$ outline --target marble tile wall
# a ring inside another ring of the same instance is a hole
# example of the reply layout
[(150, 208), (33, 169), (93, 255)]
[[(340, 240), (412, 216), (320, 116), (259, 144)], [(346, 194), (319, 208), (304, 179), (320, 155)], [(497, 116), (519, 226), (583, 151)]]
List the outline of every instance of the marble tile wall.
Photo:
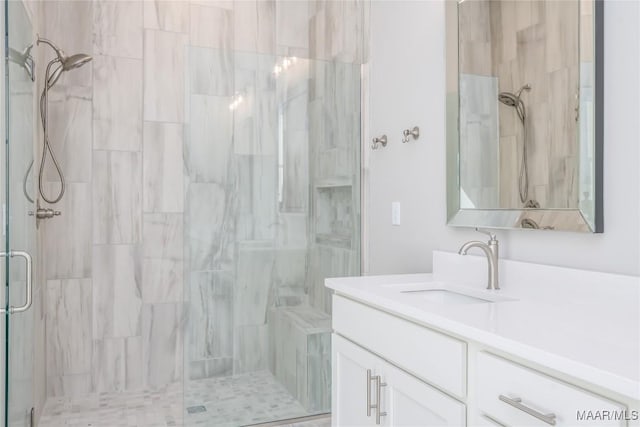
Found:
[[(90, 65), (66, 74), (52, 92), (50, 107), (51, 117), (51, 139), (67, 177), (67, 195), (57, 207), (64, 214), (44, 225), (46, 270), (47, 392), (50, 396), (129, 390), (160, 385), (182, 379), (184, 323), (183, 257), (184, 166), (182, 158), (183, 147), (184, 63), (188, 30), (188, 9), (179, 2), (101, 1), (91, 2), (53, 1), (43, 3), (41, 33), (60, 44), (68, 52), (84, 52), (94, 55)], [(56, 175), (47, 171), (49, 192), (57, 188)], [(65, 20), (74, 17), (81, 25), (69, 26)], [(177, 52), (175, 56), (163, 54), (168, 51)]]
[[(576, 208), (578, 203), (578, 130), (574, 108), (578, 105), (566, 101), (575, 99), (580, 83), (579, 70), (581, 5), (578, 0), (556, 1), (543, 1), (531, 0), (494, 2), (482, 0), (462, 4), (460, 8), (461, 28), (465, 28), (460, 39), (461, 73), (498, 77), (498, 91), (516, 92), (523, 84), (530, 84), (532, 89), (522, 95), (528, 113), (526, 118), (529, 173), (529, 198), (539, 202), (541, 207), (562, 208)], [(518, 190), (518, 177), (521, 160), (523, 132), (521, 123), (513, 108), (498, 103), (499, 123), (499, 138), (494, 139), (498, 147), (500, 162), (499, 207), (521, 207)], [(489, 193), (493, 188), (484, 188)]]
[[(89, 2), (59, 1), (43, 2), (41, 34), (60, 43), (66, 52), (84, 52), (94, 55), (92, 64), (65, 74), (51, 94), (52, 142), (67, 175), (67, 195), (57, 207), (64, 213), (44, 225), (46, 264), (47, 393), (52, 396), (131, 390), (160, 386), (176, 381), (229, 375), (268, 369), (269, 348), (268, 307), (318, 303), (319, 310), (327, 310), (327, 298), (322, 289), (322, 278), (330, 272), (356, 273), (356, 229), (348, 247), (314, 249), (313, 190), (315, 180), (342, 179), (359, 186), (359, 64), (367, 59), (364, 37), (367, 2), (227, 1), (97, 1)], [(274, 79), (273, 68), (282, 55), (299, 57), (298, 67), (283, 79)], [(308, 62), (308, 57), (349, 62), (343, 67)], [(359, 190), (351, 193), (351, 215), (359, 215)], [(57, 189), (56, 175), (46, 171), (49, 191)], [(234, 111), (228, 107), (238, 93), (245, 101)], [(62, 25), (71, 16), (82, 25)]]

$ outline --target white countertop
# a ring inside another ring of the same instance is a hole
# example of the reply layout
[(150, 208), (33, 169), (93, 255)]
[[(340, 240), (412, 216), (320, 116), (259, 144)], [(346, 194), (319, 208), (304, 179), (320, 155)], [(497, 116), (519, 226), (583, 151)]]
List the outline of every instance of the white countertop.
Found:
[[(338, 278), (326, 279), (326, 286), (338, 293), (412, 320), (523, 358), (540, 365), (612, 391), (640, 402), (640, 278), (538, 265), (504, 260), (500, 260), (501, 291), (486, 291), (486, 258), (436, 252), (434, 256), (434, 274), (416, 274)], [(399, 293), (399, 287), (411, 288), (411, 284), (434, 282), (450, 288), (469, 289), (477, 296), (494, 294), (515, 300), (473, 304), (443, 304), (426, 300), (417, 293)]]

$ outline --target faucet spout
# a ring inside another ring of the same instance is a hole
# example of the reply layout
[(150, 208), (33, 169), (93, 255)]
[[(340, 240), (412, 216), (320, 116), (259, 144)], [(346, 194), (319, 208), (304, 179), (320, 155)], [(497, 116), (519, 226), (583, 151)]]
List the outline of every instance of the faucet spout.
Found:
[(487, 289), (492, 290), (499, 290), (498, 271), (498, 242), (493, 236), (487, 244), (479, 241), (470, 241), (463, 244), (459, 251), (459, 255), (466, 255), (469, 250), (473, 248), (478, 248), (486, 255), (488, 264), (488, 278)]

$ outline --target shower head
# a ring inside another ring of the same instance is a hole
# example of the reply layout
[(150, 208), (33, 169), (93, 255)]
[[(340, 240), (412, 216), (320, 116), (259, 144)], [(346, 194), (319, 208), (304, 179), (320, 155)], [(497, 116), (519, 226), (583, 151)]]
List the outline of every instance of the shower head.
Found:
[(498, 96), (499, 101), (504, 104), (508, 106), (512, 106), (512, 107), (516, 106), (521, 102), (520, 99), (521, 93), (525, 90), (530, 91), (532, 87), (528, 84), (524, 84), (515, 94), (510, 92), (501, 92)]
[(498, 100), (503, 104), (512, 107), (516, 106), (518, 104), (519, 98), (518, 96), (512, 93), (508, 92), (501, 92), (498, 96)]
[(35, 65), (33, 57), (31, 55), (31, 51), (34, 45), (29, 45), (25, 50), (21, 52), (14, 49), (10, 47), (9, 52), (8, 59), (13, 62), (25, 69), (25, 70), (32, 81), (36, 80), (34, 72)]
[(50, 89), (57, 81), (63, 72), (78, 68), (91, 61), (92, 57), (86, 54), (76, 54), (69, 56), (66, 55), (63, 50), (58, 47), (55, 43), (45, 38), (38, 36), (37, 40), (37, 44), (44, 43), (50, 46), (55, 51), (57, 58), (54, 59), (49, 63), (49, 67), (55, 63), (59, 63), (58, 67), (54, 69), (47, 81), (47, 85)]
[(84, 54), (76, 54), (66, 58), (62, 61), (63, 71), (67, 71), (73, 69), (78, 68), (89, 62), (93, 59), (90, 55)]
[(528, 84), (524, 84), (515, 94), (510, 92), (503, 92), (499, 93), (498, 98), (499, 102), (507, 106), (515, 108), (520, 120), (524, 123), (526, 116), (524, 103), (521, 99), (521, 95), (524, 90), (530, 91), (532, 87)]

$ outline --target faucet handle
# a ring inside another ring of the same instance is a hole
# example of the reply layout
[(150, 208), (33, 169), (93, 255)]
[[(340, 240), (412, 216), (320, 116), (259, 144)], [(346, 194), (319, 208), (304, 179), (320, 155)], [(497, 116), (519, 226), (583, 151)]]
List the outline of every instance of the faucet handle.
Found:
[(475, 230), (478, 232), (485, 234), (489, 236), (489, 241), (497, 241), (496, 234), (493, 233), (489, 231), (483, 230), (479, 228), (476, 227)]

